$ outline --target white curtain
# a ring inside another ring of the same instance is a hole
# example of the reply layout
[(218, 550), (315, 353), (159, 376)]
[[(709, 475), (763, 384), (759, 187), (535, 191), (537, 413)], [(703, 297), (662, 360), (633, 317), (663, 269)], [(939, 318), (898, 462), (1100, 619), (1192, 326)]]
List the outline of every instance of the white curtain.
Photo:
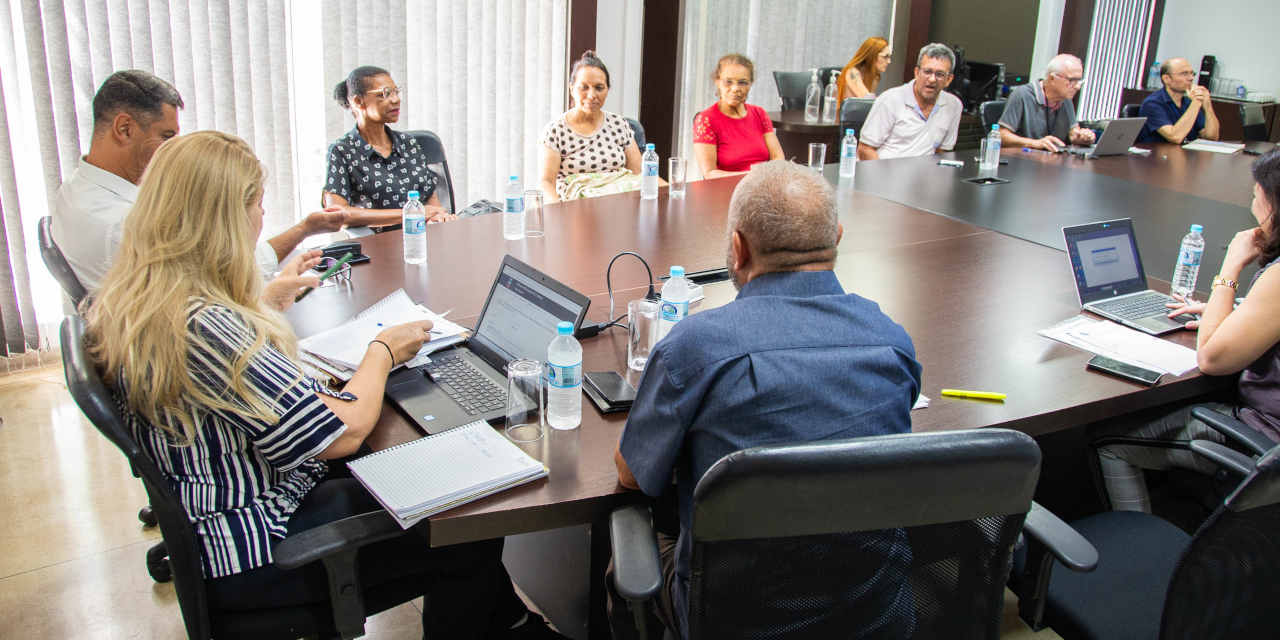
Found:
[(1122, 90), (1125, 86), (1138, 86), (1146, 53), (1145, 45), (1151, 25), (1154, 3), (1150, 0), (1099, 0), (1096, 6), (1085, 63), (1088, 80), (1082, 91), (1079, 119), (1090, 120), (1118, 117)]
[[(781, 108), (773, 71), (798, 71), (821, 67), (844, 67), (867, 37), (878, 36), (890, 41), (894, 0), (686, 0), (685, 28), (681, 94), (678, 121), (680, 132), (677, 148), (681, 157), (692, 158), (692, 122), (695, 115), (716, 102), (716, 90), (710, 79), (719, 58), (727, 53), (742, 53), (754, 62), (755, 80), (747, 101), (770, 111)], [(881, 90), (898, 85), (883, 77)], [(690, 162), (689, 172), (700, 174), (696, 162)]]
[(563, 111), (566, 67), (567, 0), (329, 0), (322, 0), (320, 11), (323, 24), (344, 26), (326, 30), (323, 36), (323, 73), (326, 97), (323, 128), (330, 142), (354, 127), (353, 117), (327, 96), (356, 66), (371, 65), (386, 68), (406, 91), (399, 130), (431, 130), (441, 138), (447, 155), (459, 209), (480, 198), (498, 201), (509, 174), (516, 173), (527, 188), (534, 182), (538, 138), (544, 126)]

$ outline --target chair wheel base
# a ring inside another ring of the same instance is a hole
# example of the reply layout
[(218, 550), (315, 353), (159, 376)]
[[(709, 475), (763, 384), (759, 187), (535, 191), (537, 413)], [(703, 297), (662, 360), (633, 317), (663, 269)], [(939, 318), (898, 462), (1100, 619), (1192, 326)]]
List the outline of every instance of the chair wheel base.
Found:
[(144, 507), (138, 512), (138, 520), (147, 526), (156, 526), (159, 520), (150, 505)]
[(146, 554), (146, 564), (149, 575), (158, 583), (165, 583), (171, 581), (172, 577), (171, 565), (168, 556), (167, 546), (165, 542), (161, 541), (149, 549)]

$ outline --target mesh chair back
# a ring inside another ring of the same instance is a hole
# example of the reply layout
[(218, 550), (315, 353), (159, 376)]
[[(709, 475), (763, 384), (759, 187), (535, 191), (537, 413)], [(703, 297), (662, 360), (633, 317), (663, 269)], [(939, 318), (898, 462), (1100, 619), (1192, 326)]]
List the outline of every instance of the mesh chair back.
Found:
[(861, 136), (863, 126), (874, 103), (874, 98), (847, 98), (841, 103), (840, 112), (840, 130), (838, 134), (842, 139), (844, 130), (852, 127), (855, 131), (855, 135)]
[(695, 489), (689, 615), (689, 638), (814, 638), (855, 637), (860, 630), (868, 637), (998, 639), (1012, 549), (1030, 506), (1041, 462), (1039, 449), (1031, 438), (1018, 432), (985, 428), (966, 432), (921, 433), (748, 449), (724, 457), (709, 470)]
[(68, 316), (62, 323), (60, 331), (64, 369), (68, 389), (81, 410), (100, 433), (121, 450), (141, 476), (148, 494), (150, 504), (157, 517), (168, 552), (174, 582), (188, 636), (193, 640), (206, 640), (212, 636), (201, 559), (201, 549), (189, 516), (169, 482), (133, 439), (126, 427), (120, 411), (88, 356), (84, 342), (84, 320), (78, 316)]
[(625, 118), (633, 131), (636, 145), (642, 154), (644, 153), (646, 143), (645, 128), (637, 121), (630, 118)]
[(1162, 616), (1160, 638), (1168, 640), (1201, 640), (1280, 637), (1280, 618), (1273, 609), (1280, 595), (1280, 445), (1258, 460), (1255, 469), (1199, 529), (1183, 552), (1170, 580)]
[(1262, 107), (1258, 104), (1250, 103), (1240, 104), (1240, 114), (1244, 130), (1244, 137), (1245, 141), (1268, 141), (1267, 127)]
[(812, 71), (798, 71), (794, 72), (780, 71), (774, 71), (773, 73), (781, 102), (781, 109), (785, 111), (804, 110), (806, 93), (812, 75)]
[(437, 175), (439, 182), (436, 192), (441, 202), (442, 207), (451, 214), (456, 214), (456, 202), (448, 163), (442, 143), (437, 135), (430, 131), (407, 131), (406, 134), (415, 139), (423, 150), (428, 162), (428, 167)]
[(1140, 114), (1141, 104), (1125, 104), (1122, 108), (1122, 117), (1127, 118), (1134, 118), (1139, 117)]
[(38, 238), (41, 257), (46, 267), (77, 308), (87, 292), (66, 260), (59, 247), (54, 243), (51, 232), (52, 217), (46, 216), (41, 218), (38, 224)]
[(992, 125), (997, 124), (1002, 116), (1006, 106), (1006, 100), (984, 101), (979, 107), (984, 130), (989, 131)]

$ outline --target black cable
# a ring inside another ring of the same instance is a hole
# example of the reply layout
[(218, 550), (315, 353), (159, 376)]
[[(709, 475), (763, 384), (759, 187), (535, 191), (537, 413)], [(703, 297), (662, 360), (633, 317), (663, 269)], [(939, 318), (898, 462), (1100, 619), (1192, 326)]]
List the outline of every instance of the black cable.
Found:
[(618, 322), (626, 317), (625, 313), (614, 318), (614, 313), (616, 309), (611, 283), (611, 270), (614, 263), (617, 259), (625, 255), (635, 256), (645, 266), (649, 279), (649, 286), (645, 299), (654, 301), (659, 300), (655, 290), (652, 272), (650, 267), (643, 257), (633, 252), (623, 252), (614, 256), (610, 261), (606, 270), (606, 285), (610, 303), (609, 320), (603, 323), (581, 326), (575, 334), (578, 339), (592, 337), (613, 326), (625, 327), (629, 328), (629, 324)]

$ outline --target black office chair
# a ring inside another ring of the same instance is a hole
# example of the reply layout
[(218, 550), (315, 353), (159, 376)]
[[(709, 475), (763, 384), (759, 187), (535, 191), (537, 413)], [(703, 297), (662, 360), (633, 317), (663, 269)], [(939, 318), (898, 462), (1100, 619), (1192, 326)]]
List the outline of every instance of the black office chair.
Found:
[(414, 138), (422, 148), (426, 156), (429, 168), (437, 175), (439, 182), (436, 192), (440, 199), (442, 207), (451, 214), (456, 214), (456, 201), (447, 159), (442, 143), (437, 135), (430, 131), (406, 131), (408, 135)]
[(51, 229), (52, 217), (46, 216), (41, 218), (38, 224), (38, 238), (41, 257), (46, 267), (77, 308), (86, 295), (87, 291), (67, 262), (63, 254), (52, 238)]
[(216, 610), (208, 607), (201, 557), (202, 549), (189, 516), (168, 480), (134, 441), (110, 395), (88, 357), (84, 342), (84, 322), (79, 316), (68, 316), (61, 325), (64, 370), (68, 388), (76, 403), (101, 434), (118, 447), (140, 472), (168, 549), (177, 596), (190, 640), (221, 638), (294, 639), (302, 637), (349, 638), (363, 636), (365, 616), (377, 613), (424, 595), (422, 584), (430, 582), (413, 575), (368, 589), (361, 589), (357, 560), (359, 547), (406, 533), (386, 511), (379, 511), (348, 518), (289, 537), (273, 548), (274, 564), (289, 570), (322, 559), (328, 572), (332, 603), (258, 610)]
[(840, 124), (840, 130), (837, 136), (842, 139), (845, 130), (851, 128), (855, 130), (855, 134), (860, 136), (866, 119), (874, 103), (874, 98), (847, 98), (841, 103), (839, 116)]
[(1002, 116), (1007, 103), (1005, 100), (983, 101), (979, 106), (979, 110), (984, 131), (990, 131), (992, 125), (997, 124)]
[(642, 154), (644, 153), (646, 143), (645, 128), (637, 121), (630, 118), (625, 118), (633, 131), (636, 145)]
[(804, 110), (805, 106), (806, 92), (811, 80), (812, 72), (807, 70), (794, 72), (778, 71), (773, 72), (781, 103), (781, 110), (787, 111)]
[(832, 71), (836, 73), (837, 83), (839, 80), (839, 73), (842, 69), (842, 67), (819, 67), (819, 78), (824, 94), (827, 87), (830, 84)]
[(1269, 139), (1264, 113), (1261, 105), (1254, 103), (1240, 104), (1240, 115), (1243, 126), (1245, 141), (1268, 141)]
[[(865, 533), (904, 533), (910, 556), (909, 567), (886, 581), (904, 581), (911, 595), (893, 606), (893, 616), (915, 620), (911, 638), (998, 638), (1012, 550), (1021, 530), (1040, 541), (1070, 565), (1089, 571), (1098, 561), (1090, 546), (1061, 522), (1031, 502), (1042, 458), (1036, 443), (1023, 433), (998, 429), (910, 434), (752, 448), (724, 456), (704, 476), (695, 489), (692, 528), (692, 569), (688, 597), (689, 639), (790, 637), (841, 638), (884, 610), (872, 602), (875, 596), (840, 598), (861, 588), (869, 575), (886, 570), (880, 555), (858, 550)], [(660, 561), (648, 508), (632, 504), (613, 511), (611, 520), (615, 586), (633, 605), (638, 626), (644, 627), (643, 603), (664, 587)], [(763, 580), (778, 586), (767, 594), (754, 589)]]
[(1122, 106), (1121, 115), (1125, 118), (1135, 118), (1140, 116), (1141, 104), (1126, 104)]
[(1280, 445), (1273, 448), (1256, 461), (1214, 443), (1193, 440), (1191, 449), (1221, 464), (1232, 464), (1249, 471), (1244, 481), (1192, 536), (1154, 515), (1129, 511), (1111, 511), (1070, 523), (1095, 546), (1105, 560), (1099, 570), (1087, 576), (1069, 573), (1051, 575), (1043, 622), (1064, 638), (1189, 639), (1280, 638), (1280, 615), (1276, 614), (1275, 603), (1280, 600), (1280, 473)]

